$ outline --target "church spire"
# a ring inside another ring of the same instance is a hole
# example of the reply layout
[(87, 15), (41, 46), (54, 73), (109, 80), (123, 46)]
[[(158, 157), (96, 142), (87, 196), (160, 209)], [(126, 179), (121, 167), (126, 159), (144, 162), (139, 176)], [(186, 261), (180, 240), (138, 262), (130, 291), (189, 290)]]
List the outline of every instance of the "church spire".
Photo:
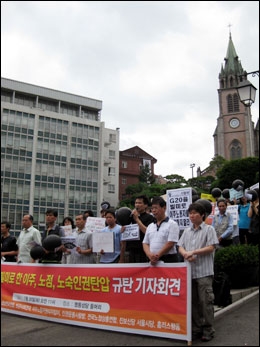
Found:
[(225, 59), (225, 64), (223, 68), (223, 64), (219, 76), (220, 79), (227, 78), (232, 76), (233, 78), (236, 77), (238, 83), (239, 80), (238, 76), (245, 75), (246, 71), (244, 70), (236, 52), (234, 44), (232, 40), (231, 31), (229, 34), (229, 41)]

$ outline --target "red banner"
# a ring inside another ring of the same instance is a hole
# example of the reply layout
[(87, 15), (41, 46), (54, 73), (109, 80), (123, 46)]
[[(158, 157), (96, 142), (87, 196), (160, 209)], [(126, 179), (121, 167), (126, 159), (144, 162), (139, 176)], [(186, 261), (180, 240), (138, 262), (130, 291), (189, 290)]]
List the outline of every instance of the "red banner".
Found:
[(2, 286), (1, 297), (1, 310), (7, 312), (42, 319), (84, 326), (172, 338), (191, 340), (190, 275), (190, 269), (186, 263), (172, 264), (162, 264), (155, 267), (148, 264), (80, 265), (18, 264), (10, 263), (2, 263), (1, 282)]

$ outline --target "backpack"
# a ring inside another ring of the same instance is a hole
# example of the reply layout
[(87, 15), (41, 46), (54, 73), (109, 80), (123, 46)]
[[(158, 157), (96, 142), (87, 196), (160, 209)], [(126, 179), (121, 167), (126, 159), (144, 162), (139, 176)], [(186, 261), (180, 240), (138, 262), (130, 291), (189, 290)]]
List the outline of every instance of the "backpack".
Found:
[(219, 272), (214, 275), (213, 283), (213, 287), (214, 297), (215, 295), (214, 303), (215, 305), (224, 307), (230, 305), (232, 302), (232, 298), (230, 292), (231, 286), (231, 282), (229, 276), (224, 272)]

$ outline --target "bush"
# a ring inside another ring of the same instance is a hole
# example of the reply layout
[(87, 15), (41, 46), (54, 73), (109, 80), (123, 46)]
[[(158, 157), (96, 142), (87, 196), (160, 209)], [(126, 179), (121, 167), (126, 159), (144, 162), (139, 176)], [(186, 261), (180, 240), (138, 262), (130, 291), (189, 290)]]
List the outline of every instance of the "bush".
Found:
[(216, 251), (214, 263), (215, 267), (215, 273), (222, 272), (227, 273), (230, 277), (232, 285), (232, 288), (242, 288), (253, 285), (257, 285), (259, 281), (258, 275), (259, 259), (259, 250), (258, 246), (248, 245), (237, 245), (223, 248)]

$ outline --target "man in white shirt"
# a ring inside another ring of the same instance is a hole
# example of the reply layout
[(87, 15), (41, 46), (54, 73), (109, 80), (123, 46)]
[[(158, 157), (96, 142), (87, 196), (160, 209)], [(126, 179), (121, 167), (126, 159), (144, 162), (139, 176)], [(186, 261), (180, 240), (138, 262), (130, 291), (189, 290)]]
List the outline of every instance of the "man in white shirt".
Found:
[(143, 244), (143, 249), (147, 256), (150, 260), (152, 265), (156, 265), (159, 260), (161, 260), (167, 263), (178, 262), (177, 251), (175, 246), (179, 239), (179, 228), (178, 224), (174, 221), (166, 217), (166, 203), (163, 198), (159, 197), (154, 197), (152, 203), (152, 212), (156, 221), (148, 226), (144, 237)]
[(36, 244), (42, 245), (41, 244), (41, 235), (38, 229), (34, 228), (33, 225), (33, 216), (29, 215), (25, 215), (22, 221), (23, 229), (20, 234), (17, 241), (17, 244), (19, 248), (18, 255), (18, 262), (25, 263), (29, 263), (34, 262), (30, 255), (31, 248)]

